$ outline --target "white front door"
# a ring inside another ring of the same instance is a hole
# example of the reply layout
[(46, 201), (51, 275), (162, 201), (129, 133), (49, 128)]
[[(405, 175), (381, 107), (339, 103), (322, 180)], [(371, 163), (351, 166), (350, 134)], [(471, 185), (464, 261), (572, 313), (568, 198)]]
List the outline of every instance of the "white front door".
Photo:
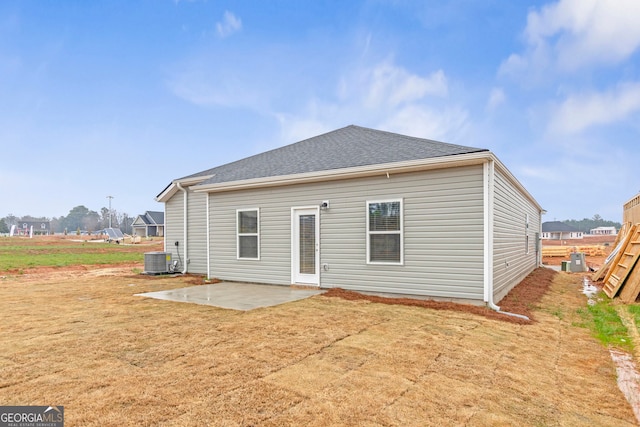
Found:
[(313, 285), (319, 286), (319, 209), (315, 207), (313, 208), (292, 208), (292, 279), (293, 283)]

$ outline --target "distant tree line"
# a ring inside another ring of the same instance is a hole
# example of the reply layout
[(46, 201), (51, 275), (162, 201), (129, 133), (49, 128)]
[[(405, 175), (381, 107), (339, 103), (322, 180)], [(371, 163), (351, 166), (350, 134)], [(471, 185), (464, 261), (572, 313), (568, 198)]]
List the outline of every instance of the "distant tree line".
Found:
[(580, 231), (584, 233), (589, 233), (590, 230), (599, 227), (609, 227), (614, 226), (618, 231), (622, 227), (622, 223), (606, 220), (604, 220), (600, 215), (596, 214), (593, 218), (585, 218), (581, 220), (566, 220), (561, 222), (574, 227)]
[[(28, 221), (50, 221), (51, 232), (73, 234), (79, 232), (94, 233), (99, 230), (109, 227), (109, 209), (105, 207), (101, 208), (100, 213), (90, 210), (84, 206), (80, 205), (72, 208), (67, 216), (55, 217), (51, 218), (27, 216), (19, 217), (10, 214), (3, 218), (0, 218), (0, 233), (8, 233), (12, 225), (18, 226), (21, 222)], [(619, 222), (604, 220), (600, 215), (596, 214), (593, 218), (585, 218), (581, 220), (568, 219), (561, 222), (570, 225), (587, 234), (592, 229), (603, 226), (611, 227), (612, 226), (619, 230), (623, 225)], [(133, 234), (132, 225), (135, 218), (130, 216), (126, 213), (119, 213), (114, 209), (111, 210), (111, 227), (116, 228), (120, 228), (125, 234)]]
[(17, 217), (12, 214), (0, 219), (0, 233), (8, 233), (12, 225), (19, 226), (20, 223), (27, 221), (46, 221), (50, 223), (50, 228), (53, 233), (58, 233), (75, 234), (79, 232), (92, 234), (107, 227), (120, 228), (125, 234), (132, 234), (132, 224), (135, 218), (130, 216), (126, 213), (119, 213), (114, 209), (111, 210), (111, 215), (109, 215), (109, 209), (105, 207), (101, 208), (100, 213), (90, 210), (81, 204), (71, 209), (68, 215), (56, 218), (38, 217), (29, 216)]

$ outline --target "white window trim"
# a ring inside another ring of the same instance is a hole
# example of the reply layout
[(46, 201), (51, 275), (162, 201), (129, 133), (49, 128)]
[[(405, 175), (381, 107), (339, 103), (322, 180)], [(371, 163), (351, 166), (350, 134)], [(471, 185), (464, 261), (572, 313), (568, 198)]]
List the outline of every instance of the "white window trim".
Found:
[[(369, 200), (366, 201), (366, 260), (367, 264), (378, 265), (404, 265), (404, 206), (402, 197), (397, 199)], [(391, 203), (395, 202), (400, 202), (400, 231), (370, 231), (370, 219), (369, 217), (370, 213), (369, 205), (373, 203)], [(370, 244), (370, 236), (373, 234), (400, 234), (400, 262), (393, 262), (371, 261)]]
[[(245, 209), (236, 209), (236, 252), (237, 260), (260, 260), (261, 253), (260, 248), (260, 208), (247, 208)], [(242, 212), (257, 212), (257, 233), (240, 233), (239, 226), (239, 214)], [(240, 238), (246, 236), (257, 236), (257, 258), (241, 257), (240, 254)]]

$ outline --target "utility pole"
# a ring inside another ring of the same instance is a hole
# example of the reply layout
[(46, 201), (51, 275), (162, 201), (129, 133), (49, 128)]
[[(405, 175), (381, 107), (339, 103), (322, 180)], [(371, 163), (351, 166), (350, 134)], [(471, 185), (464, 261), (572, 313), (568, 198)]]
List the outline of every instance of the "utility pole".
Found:
[(112, 196), (107, 196), (107, 197), (109, 200), (109, 227), (110, 229), (112, 225), (111, 222), (112, 218), (111, 201), (114, 197)]

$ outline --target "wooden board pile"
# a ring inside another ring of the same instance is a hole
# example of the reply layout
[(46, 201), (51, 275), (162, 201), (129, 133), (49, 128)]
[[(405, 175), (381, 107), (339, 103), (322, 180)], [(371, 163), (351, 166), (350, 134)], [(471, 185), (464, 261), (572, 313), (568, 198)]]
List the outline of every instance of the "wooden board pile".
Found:
[[(640, 292), (640, 265), (637, 264), (640, 257), (640, 223), (622, 228), (614, 245), (614, 249), (606, 260), (604, 265), (593, 275), (592, 280), (597, 281), (602, 280), (603, 291), (611, 298), (618, 296), (623, 303), (634, 303)], [(628, 230), (623, 233), (624, 228)]]
[(542, 248), (542, 257), (570, 257), (570, 254), (574, 252), (580, 252), (585, 253), (586, 256), (603, 256), (606, 254), (604, 246), (600, 245), (589, 245), (585, 246), (546, 246)]

